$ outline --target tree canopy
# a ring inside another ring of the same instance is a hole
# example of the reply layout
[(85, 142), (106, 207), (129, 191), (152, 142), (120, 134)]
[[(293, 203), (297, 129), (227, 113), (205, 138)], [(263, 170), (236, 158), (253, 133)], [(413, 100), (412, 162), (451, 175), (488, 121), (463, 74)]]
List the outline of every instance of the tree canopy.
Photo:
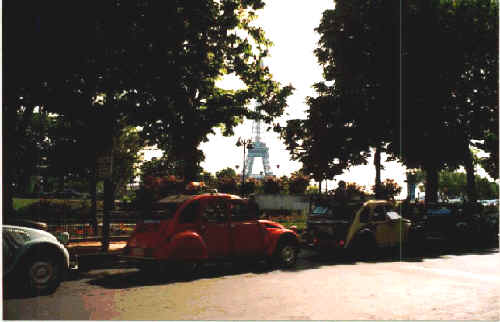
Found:
[[(411, 168), (424, 168), (428, 176), (428, 197), (435, 199), (437, 195), (437, 170), (447, 167), (453, 169), (462, 164), (473, 173), (472, 156), (468, 146), (475, 140), (486, 140), (482, 147), (492, 152), (489, 161), (492, 169), (497, 162), (493, 141), (498, 140), (492, 133), (498, 133), (498, 1), (477, 0), (447, 1), (413, 1), (407, 2), (355, 0), (338, 0), (334, 10), (326, 10), (317, 29), (321, 37), (315, 53), (323, 69), (324, 81), (314, 85), (319, 96), (309, 99), (309, 115), (307, 120), (291, 120), (284, 132), (289, 149), (295, 149), (297, 144), (302, 154), (294, 155), (303, 162), (306, 169), (318, 161), (316, 150), (322, 151), (322, 168), (330, 168), (329, 162), (342, 159), (342, 151), (351, 151), (357, 158), (348, 157), (352, 162), (336, 162), (344, 170), (357, 160), (361, 162), (368, 155), (370, 147), (382, 148)], [(297, 124), (305, 127), (304, 132), (296, 131)]]
[[(9, 147), (15, 147), (26, 131), (25, 122), (31, 118), (36, 106), (43, 106), (48, 112), (56, 114), (70, 124), (70, 128), (81, 128), (82, 132), (69, 131), (68, 136), (74, 144), (92, 142), (93, 151), (88, 151), (93, 160), (99, 154), (110, 150), (114, 141), (128, 126), (140, 126), (142, 138), (150, 145), (156, 144), (172, 158), (182, 162), (184, 179), (189, 180), (196, 176), (199, 163), (205, 157), (198, 147), (216, 127), (222, 127), (224, 135), (230, 135), (234, 126), (245, 117), (252, 118), (262, 117), (267, 122), (282, 114), (292, 90), (291, 86), (283, 87), (273, 80), (268, 68), (262, 64), (271, 43), (265, 36), (263, 29), (255, 25), (256, 12), (265, 5), (261, 0), (188, 1), (118, 0), (88, 1), (53, 1), (44, 4), (22, 0), (6, 3), (5, 62), (4, 118), (9, 127)], [(228, 74), (236, 75), (246, 85), (241, 90), (226, 90), (217, 86), (217, 81)], [(9, 160), (7, 168), (16, 167), (15, 159)], [(257, 110), (248, 108), (252, 99)], [(4, 178), (10, 185), (14, 178)]]

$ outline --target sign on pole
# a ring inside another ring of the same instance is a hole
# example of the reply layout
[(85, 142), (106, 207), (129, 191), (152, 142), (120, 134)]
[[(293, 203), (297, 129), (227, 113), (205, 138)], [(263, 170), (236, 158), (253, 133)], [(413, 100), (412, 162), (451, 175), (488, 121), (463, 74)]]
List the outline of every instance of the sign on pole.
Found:
[(103, 179), (110, 178), (112, 174), (112, 167), (113, 159), (111, 154), (107, 154), (109, 155), (104, 155), (97, 158), (97, 177), (101, 179)]

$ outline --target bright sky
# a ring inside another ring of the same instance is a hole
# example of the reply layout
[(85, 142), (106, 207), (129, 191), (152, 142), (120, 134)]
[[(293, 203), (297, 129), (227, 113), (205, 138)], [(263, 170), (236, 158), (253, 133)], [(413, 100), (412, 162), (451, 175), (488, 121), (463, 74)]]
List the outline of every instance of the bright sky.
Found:
[[(323, 10), (335, 7), (333, 0), (317, 0), (311, 1), (289, 0), (274, 0), (266, 2), (265, 8), (258, 13), (259, 17), (256, 23), (264, 29), (268, 38), (275, 44), (270, 50), (270, 57), (265, 62), (273, 75), (274, 79), (285, 85), (291, 83), (295, 88), (294, 94), (288, 98), (288, 106), (283, 117), (278, 120), (283, 127), (287, 119), (304, 118), (307, 107), (305, 101), (306, 97), (315, 95), (311, 85), (322, 79), (322, 70), (313, 53), (320, 36), (313, 30), (319, 25)], [(246, 121), (234, 129), (235, 137), (223, 137), (218, 130), (216, 135), (209, 135), (209, 142), (201, 144), (201, 148), (205, 154), (206, 159), (201, 165), (205, 170), (213, 173), (227, 167), (235, 169), (237, 164), (241, 173), (243, 162), (243, 148), (235, 146), (238, 137), (251, 138), (252, 132), (252, 121)], [(290, 160), (290, 156), (279, 136), (272, 131), (266, 132), (267, 125), (262, 123), (261, 132), (262, 141), (269, 147), (269, 159), (272, 172), (278, 176), (287, 175), (301, 168), (301, 164)], [(339, 180), (356, 183), (370, 188), (374, 184), (375, 174), (373, 163), (373, 157), (368, 165), (352, 168), (332, 182), (328, 182), (328, 190), (336, 187)], [(407, 197), (404, 169), (398, 162), (386, 162), (382, 171), (382, 180), (388, 178), (393, 179), (404, 188), (400, 197)], [(258, 173), (264, 170), (259, 158), (254, 161), (253, 173)], [(237, 87), (237, 83), (227, 79), (220, 87)], [(154, 155), (150, 152), (145, 155), (146, 160)]]

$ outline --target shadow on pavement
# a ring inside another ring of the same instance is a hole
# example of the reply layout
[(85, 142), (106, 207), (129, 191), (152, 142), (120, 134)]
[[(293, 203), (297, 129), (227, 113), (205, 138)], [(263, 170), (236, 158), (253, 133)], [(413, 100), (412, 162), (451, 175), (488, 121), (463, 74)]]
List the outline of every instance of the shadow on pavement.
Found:
[[(227, 262), (213, 263), (208, 263), (204, 265), (193, 275), (188, 278), (184, 278), (170, 272), (159, 274), (153, 274), (137, 270), (129, 270), (122, 272), (113, 273), (103, 272), (99, 274), (81, 274), (81, 278), (89, 278), (89, 284), (111, 289), (123, 289), (143, 286), (162, 285), (173, 283), (190, 281), (207, 278), (216, 278), (226, 276), (232, 276), (251, 273), (254, 274), (264, 274), (269, 273), (275, 270), (264, 261), (258, 262), (239, 262), (231, 263)], [(498, 252), (498, 244), (486, 247), (472, 247), (467, 249), (454, 247), (446, 244), (438, 245), (419, 251), (411, 251), (401, 252), (397, 250), (391, 252), (379, 253), (374, 257), (363, 259), (357, 259), (347, 255), (341, 257), (330, 254), (320, 254), (307, 249), (303, 250), (295, 268), (288, 270), (280, 270), (283, 272), (294, 272), (328, 266), (343, 265), (355, 265), (358, 263), (403, 262), (420, 262), (428, 258), (438, 258), (451, 255), (494, 254)]]

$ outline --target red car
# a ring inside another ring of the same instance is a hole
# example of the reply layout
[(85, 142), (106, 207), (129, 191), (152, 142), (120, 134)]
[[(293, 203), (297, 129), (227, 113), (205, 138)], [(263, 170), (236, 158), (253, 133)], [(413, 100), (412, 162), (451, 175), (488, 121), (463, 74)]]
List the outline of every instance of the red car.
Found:
[(277, 266), (284, 268), (289, 268), (295, 265), (299, 250), (299, 239), (297, 233), (284, 227), (280, 224), (269, 220), (258, 220), (257, 210), (246, 200), (234, 195), (218, 193), (209, 193), (197, 195), (175, 195), (167, 197), (159, 201), (150, 216), (137, 225), (136, 229), (128, 240), (123, 256), (130, 261), (138, 263), (142, 267), (160, 267), (160, 263), (168, 266), (181, 267), (187, 271), (193, 272), (202, 262), (210, 260), (245, 259), (268, 259)]

